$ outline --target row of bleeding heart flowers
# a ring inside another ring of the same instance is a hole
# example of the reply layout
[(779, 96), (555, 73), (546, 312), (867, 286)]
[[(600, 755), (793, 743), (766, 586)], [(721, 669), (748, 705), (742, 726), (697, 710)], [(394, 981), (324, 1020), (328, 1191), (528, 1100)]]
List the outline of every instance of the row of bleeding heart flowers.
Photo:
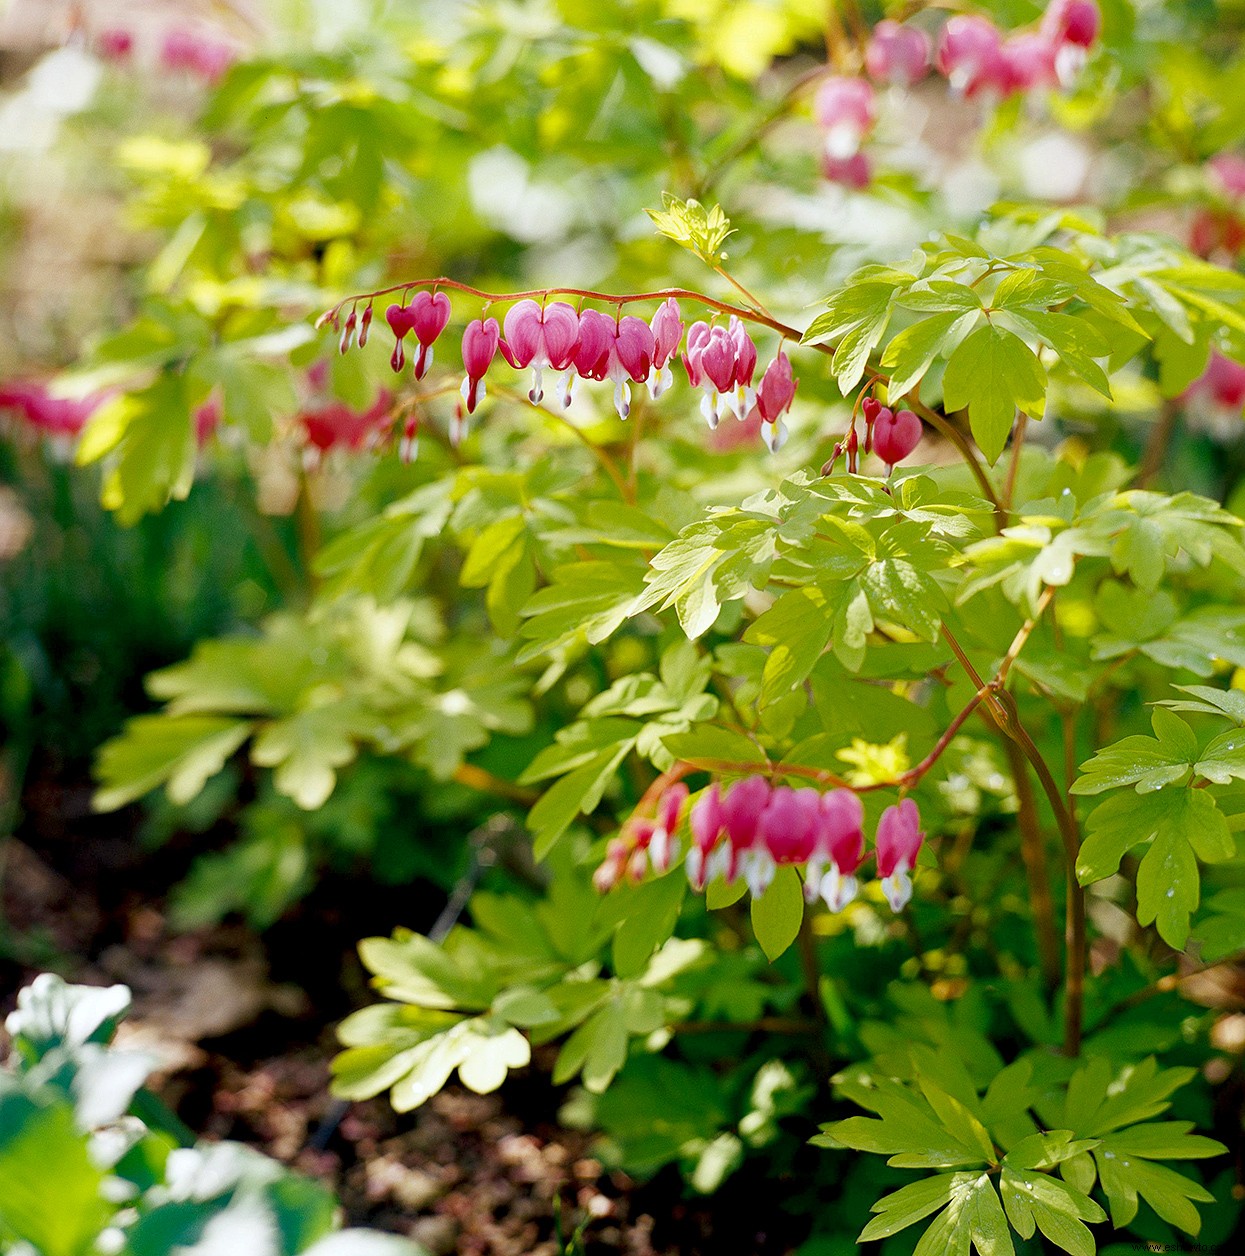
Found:
[[(824, 793), (816, 789), (775, 786), (761, 776), (748, 776), (724, 788), (715, 780), (686, 811), (690, 843), (684, 863), (689, 881), (698, 892), (716, 878), (730, 883), (742, 878), (755, 899), (765, 893), (780, 865), (804, 865), (804, 897), (811, 903), (820, 898), (832, 912), (842, 911), (859, 893), (859, 871), (866, 860), (863, 807), (857, 794), (841, 787)], [(619, 837), (610, 842), (604, 860), (594, 875), (595, 888), (604, 893), (625, 879), (638, 884), (650, 870), (664, 874), (679, 856), (677, 833), (691, 793), (681, 781), (662, 793), (653, 816), (633, 816)], [(911, 874), (924, 839), (916, 802), (908, 798), (884, 810), (878, 822), (873, 853), (883, 894), (894, 912), (902, 909), (912, 896)]]
[(867, 186), (871, 177), (870, 163), (861, 148), (876, 120), (875, 92), (870, 81), (909, 87), (924, 78), (934, 66), (947, 78), (953, 91), (966, 97), (991, 96), (1002, 98), (1047, 87), (1066, 86), (1074, 82), (1101, 30), (1101, 16), (1096, 0), (1052, 0), (1036, 29), (1004, 33), (987, 17), (971, 14), (955, 14), (941, 28), (937, 44), (921, 26), (884, 19), (872, 31), (865, 50), (864, 67), (869, 78), (837, 75), (823, 80), (814, 99), (814, 114), (825, 133), (823, 172), (829, 180), (858, 188)]
[[(678, 301), (672, 297), (662, 302), (649, 322), (635, 315), (607, 314), (592, 307), (577, 309), (565, 301), (518, 300), (507, 312), (501, 325), (496, 318), (482, 316), (466, 325), (460, 350), (465, 374), (460, 391), (467, 414), (473, 413), (486, 394), (485, 377), (498, 354), (513, 368), (533, 371), (529, 399), (536, 405), (544, 399), (544, 371), (558, 373), (557, 398), (562, 408), (570, 405), (577, 380), (609, 381), (614, 384), (614, 405), (621, 419), (630, 416), (632, 384), (645, 385), (654, 400), (674, 384), (671, 364), (679, 354), (691, 386), (703, 390), (701, 413), (712, 430), (728, 412), (742, 422), (756, 411), (762, 436), (771, 452), (781, 447), (788, 433), (783, 417), (791, 406), (798, 384), (787, 356), (781, 348), (756, 383), (758, 349), (739, 318), (732, 314), (725, 325), (696, 321), (686, 329)], [(406, 338), (413, 337), (416, 347), (413, 368), (416, 379), (422, 379), (432, 365), (434, 346), (449, 323), (453, 308), (445, 292), (420, 290), (408, 303), (390, 305), (384, 314), (396, 341), (390, 365), (399, 373), (406, 364)], [(369, 305), (360, 315), (352, 311), (345, 321), (340, 342), (343, 353), (354, 343), (367, 344), (373, 309)]]

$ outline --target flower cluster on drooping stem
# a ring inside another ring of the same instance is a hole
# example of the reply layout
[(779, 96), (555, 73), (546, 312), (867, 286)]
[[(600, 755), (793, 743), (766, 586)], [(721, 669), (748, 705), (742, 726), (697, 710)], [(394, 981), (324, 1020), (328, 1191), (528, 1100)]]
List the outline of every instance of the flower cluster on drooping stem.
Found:
[[(764, 894), (780, 866), (803, 865), (805, 899), (824, 902), (831, 911), (840, 912), (859, 894), (859, 871), (867, 860), (863, 807), (857, 795), (845, 787), (823, 792), (811, 787), (774, 786), (762, 776), (741, 778), (725, 789), (716, 781), (701, 793), (686, 815), (690, 841), (684, 864), (690, 884), (699, 892), (717, 878), (729, 884), (741, 878), (754, 898)], [(655, 816), (634, 816), (610, 845), (593, 881), (603, 893), (624, 879), (639, 883), (650, 870), (664, 874), (679, 856), (676, 834), (690, 793), (682, 781), (668, 788), (658, 799)], [(911, 874), (924, 838), (916, 802), (906, 799), (884, 811), (877, 825), (874, 856), (883, 894), (894, 912), (903, 909), (912, 894)]]
[(823, 80), (814, 98), (814, 116), (823, 130), (822, 171), (828, 180), (858, 190), (869, 185), (873, 171), (864, 144), (875, 124), (878, 110), (873, 83), (901, 89), (913, 86), (935, 67), (948, 81), (954, 93), (970, 98), (985, 97), (1000, 99), (1037, 90), (1071, 85), (1076, 79), (1100, 33), (1101, 17), (1096, 0), (1052, 0), (1036, 29), (1004, 33), (987, 16), (955, 13), (940, 29), (937, 44), (921, 26), (884, 19), (874, 27), (864, 53), (865, 78), (838, 74)]
[[(528, 398), (535, 405), (545, 400), (545, 371), (557, 372), (556, 401), (560, 409), (570, 405), (577, 380), (613, 382), (615, 410), (623, 420), (630, 415), (633, 385), (644, 385), (655, 400), (674, 384), (671, 363), (680, 355), (690, 383), (705, 393), (700, 409), (712, 430), (728, 410), (741, 422), (755, 415), (765, 445), (775, 453), (788, 435), (783, 417), (791, 406), (798, 384), (786, 355), (780, 349), (756, 385), (757, 347), (741, 319), (733, 312), (725, 325), (698, 320), (686, 330), (678, 299), (664, 298), (649, 322), (620, 310), (628, 298), (620, 298), (612, 315), (592, 307), (578, 309), (564, 300), (538, 301), (525, 295), (510, 307), (501, 322), (484, 314), (467, 324), (462, 337), (462, 404), (451, 423), (451, 440), (457, 444), (466, 432), (466, 416), (473, 414), (486, 394), (485, 378), (498, 354), (512, 369), (533, 371)], [(390, 362), (395, 373), (406, 368), (406, 337), (413, 335), (418, 347), (414, 361), (414, 377), (421, 380), (432, 365), (435, 344), (448, 325), (453, 309), (446, 293), (420, 289), (411, 300), (389, 305), (384, 316), (396, 340)], [(356, 301), (343, 323), (337, 311), (328, 316), (340, 329), (340, 352), (366, 344), (372, 319), (370, 297), (360, 315)]]
[[(858, 409), (863, 413), (865, 425), (863, 454), (875, 453), (887, 465), (888, 473), (899, 463), (905, 460), (915, 451), (923, 436), (923, 426), (919, 417), (910, 410), (895, 411), (879, 402), (875, 397), (862, 394)], [(822, 469), (822, 475), (831, 475), (838, 458), (845, 455), (848, 473), (858, 473), (862, 445), (855, 426), (856, 414), (854, 409), (851, 425), (845, 438), (834, 446), (831, 457)]]

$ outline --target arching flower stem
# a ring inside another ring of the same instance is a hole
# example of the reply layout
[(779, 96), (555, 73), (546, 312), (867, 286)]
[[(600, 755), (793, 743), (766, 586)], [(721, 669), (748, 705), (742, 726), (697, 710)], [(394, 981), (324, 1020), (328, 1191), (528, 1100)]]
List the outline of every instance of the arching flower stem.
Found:
[[(324, 312), (316, 321), (316, 329), (337, 321), (342, 310), (398, 293), (407, 294), (417, 288), (448, 288), (480, 299), (487, 304), (531, 299), (543, 301), (552, 296), (568, 296), (614, 306), (619, 314), (627, 304), (663, 301), (670, 298), (695, 302), (709, 309), (766, 327), (798, 345), (803, 337), (798, 330), (753, 307), (724, 302), (698, 291), (684, 288), (668, 288), (621, 295), (583, 288), (553, 287), (510, 293), (492, 293), (443, 276), (419, 279), (368, 292), (347, 296)], [(944, 417), (923, 403), (915, 391), (907, 402), (917, 414), (954, 445), (974, 475), (983, 494), (993, 504), (998, 527), (1005, 526), (1006, 511), (978, 458), (965, 436)], [(835, 345), (820, 343), (810, 347), (828, 356), (835, 352)], [(882, 371), (873, 371), (874, 382), (886, 382), (890, 377)]]

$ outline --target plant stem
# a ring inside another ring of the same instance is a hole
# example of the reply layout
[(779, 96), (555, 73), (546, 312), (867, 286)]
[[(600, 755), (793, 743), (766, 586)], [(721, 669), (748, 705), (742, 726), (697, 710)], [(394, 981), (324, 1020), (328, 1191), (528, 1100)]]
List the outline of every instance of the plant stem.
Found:
[(1028, 417), (1025, 413), (1021, 412), (1015, 428), (1009, 467), (1002, 500), (1009, 511), (1013, 504), (1015, 491), (1028, 421)]
[(764, 304), (739, 281), (719, 264), (714, 266), (714, 271), (726, 280), (741, 293), (750, 304), (753, 309), (764, 316), (772, 317)]
[[(447, 288), (474, 296), (486, 302), (544, 299), (552, 295), (574, 296), (614, 305), (619, 311), (628, 304), (645, 301), (660, 302), (672, 297), (696, 302), (710, 309), (767, 327), (797, 344), (802, 341), (802, 333), (759, 309), (717, 300), (698, 291), (684, 288), (670, 288), (621, 295), (583, 288), (555, 287), (510, 293), (492, 293), (443, 276), (418, 279), (369, 292), (348, 296), (323, 313), (314, 324), (317, 330), (336, 320), (343, 307), (371, 302), (381, 297), (420, 288)], [(1001, 528), (1006, 522), (1006, 512), (967, 438), (943, 417), (922, 403), (914, 392), (909, 402), (910, 407), (952, 443), (968, 465), (984, 494), (994, 506), (997, 526)], [(810, 347), (828, 356), (833, 356), (836, 346), (818, 342)], [(755, 301), (729, 274), (722, 272), (726, 279)], [(875, 379), (885, 380), (890, 377), (880, 371), (875, 373)]]
[(452, 779), (457, 783), (480, 792), (493, 794), (519, 804), (530, 806), (540, 798), (540, 792), (517, 785), (473, 764), (464, 763), (454, 770)]
[(1147, 441), (1141, 464), (1134, 482), (1136, 487), (1145, 488), (1151, 483), (1162, 467), (1176, 424), (1178, 409), (1175, 400), (1168, 400), (1164, 402), (1158, 421), (1154, 426)]
[(1057, 986), (1060, 974), (1060, 959), (1048, 865), (1030, 777), (1024, 756), (1015, 742), (1007, 738), (1005, 745), (1017, 793), (1018, 805), (1017, 818), (1021, 836), (1021, 850), (1028, 880), (1040, 970), (1044, 984), (1049, 990)]
[(1064, 1054), (1070, 1057), (1079, 1055), (1082, 1035), (1084, 984), (1087, 962), (1087, 941), (1084, 891), (1077, 878), (1076, 866), (1080, 847), (1080, 838), (1076, 821), (1039, 749), (1021, 723), (1010, 695), (1005, 695), (1009, 708), (1007, 723), (1000, 726), (1003, 732), (1017, 743), (1032, 767), (1054, 813), (1065, 850), (1067, 889), (1065, 1008)]
[[(1076, 820), (1040, 751), (1020, 721), (1014, 698), (1000, 684), (1038, 618), (1054, 596), (1054, 587), (1049, 585), (1040, 598), (1034, 613), (1017, 634), (991, 687), (997, 684), (989, 709), (999, 730), (1017, 744), (1032, 768), (1054, 813), (1065, 852), (1067, 887), (1065, 1009), (1064, 1053), (1071, 1057), (1079, 1056), (1083, 1021), (1084, 982), (1087, 960), (1087, 942), (1084, 892), (1077, 879), (1076, 866), (1080, 848), (1080, 838)], [(944, 623), (944, 634), (971, 678), (981, 688), (981, 677)]]

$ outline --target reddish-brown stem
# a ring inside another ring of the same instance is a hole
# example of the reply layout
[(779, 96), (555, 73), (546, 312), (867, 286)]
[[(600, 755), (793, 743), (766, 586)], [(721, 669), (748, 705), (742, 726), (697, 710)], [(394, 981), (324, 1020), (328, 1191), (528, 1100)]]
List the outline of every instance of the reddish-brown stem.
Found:
[(1012, 506), (1016, 487), (1028, 421), (1028, 417), (1025, 413), (1021, 412), (1014, 431), (1010, 462), (1002, 500), (1005, 506), (1010, 510)]
[(1164, 402), (1158, 421), (1154, 425), (1145, 448), (1141, 464), (1138, 470), (1134, 483), (1137, 488), (1147, 488), (1161, 469), (1176, 425), (1179, 407), (1173, 399)]
[(446, 277), (418, 279), (374, 291), (346, 297), (321, 315), (315, 324), (318, 329), (337, 317), (343, 307), (353, 302), (362, 303), (418, 288), (449, 288), (488, 302), (515, 301), (523, 299), (543, 299), (550, 296), (573, 296), (616, 306), (620, 309), (629, 304), (641, 302), (660, 302), (672, 297), (696, 302), (708, 308), (767, 326), (787, 338), (799, 341), (802, 335), (799, 331), (755, 309), (717, 300), (697, 291), (683, 288), (669, 288), (639, 293), (619, 295), (595, 290), (567, 287), (554, 287), (510, 293), (491, 293)]
[(526, 806), (530, 806), (541, 797), (539, 792), (519, 786), (475, 765), (464, 763), (454, 770), (453, 778), (456, 782), (479, 792), (489, 793)]
[[(955, 716), (927, 755), (915, 766), (888, 780), (855, 785), (832, 771), (796, 764), (768, 762), (762, 770), (773, 776), (794, 776), (826, 786), (849, 789), (859, 794), (886, 789), (909, 789), (920, 781), (933, 767), (962, 727), (981, 703), (986, 702), (991, 708), (995, 722), (1000, 724), (1010, 716), (1000, 697), (1011, 668), (1054, 596), (1054, 588), (1049, 585), (1039, 598), (1033, 614), (1018, 629), (993, 678), (988, 682), (983, 679), (946, 623), (941, 629), (945, 638), (977, 689), (962, 710)], [(683, 764), (681, 776), (697, 769), (720, 773), (745, 774), (758, 771), (760, 764), (701, 758), (695, 766)]]
[[(672, 288), (620, 295), (582, 288), (556, 287), (501, 294), (488, 292), (445, 276), (418, 279), (381, 289), (346, 297), (321, 315), (314, 326), (318, 329), (335, 320), (344, 306), (366, 303), (391, 294), (407, 293), (416, 288), (448, 288), (479, 298), (487, 303), (525, 299), (545, 299), (552, 295), (572, 296), (614, 305), (618, 311), (628, 304), (640, 302), (659, 302), (672, 297), (696, 302), (707, 308), (764, 326), (797, 344), (803, 337), (798, 330), (757, 309), (718, 300), (695, 290)], [(914, 392), (909, 402), (913, 410), (951, 442), (969, 466), (985, 496), (992, 502), (999, 527), (1006, 523), (1006, 512), (967, 439), (951, 423), (921, 402)], [(833, 355), (835, 347), (825, 342), (809, 346), (826, 355)], [(888, 379), (887, 374), (875, 372), (875, 381)], [(727, 274), (726, 278), (738, 287), (738, 283)]]
[(1049, 872), (1033, 789), (1026, 761), (1018, 745), (1009, 738), (1004, 741), (1017, 793), (1018, 806), (1017, 819), (1021, 837), (1021, 851), (1028, 881), (1040, 969), (1044, 985), (1051, 990), (1058, 984), (1060, 972), (1060, 958)]

